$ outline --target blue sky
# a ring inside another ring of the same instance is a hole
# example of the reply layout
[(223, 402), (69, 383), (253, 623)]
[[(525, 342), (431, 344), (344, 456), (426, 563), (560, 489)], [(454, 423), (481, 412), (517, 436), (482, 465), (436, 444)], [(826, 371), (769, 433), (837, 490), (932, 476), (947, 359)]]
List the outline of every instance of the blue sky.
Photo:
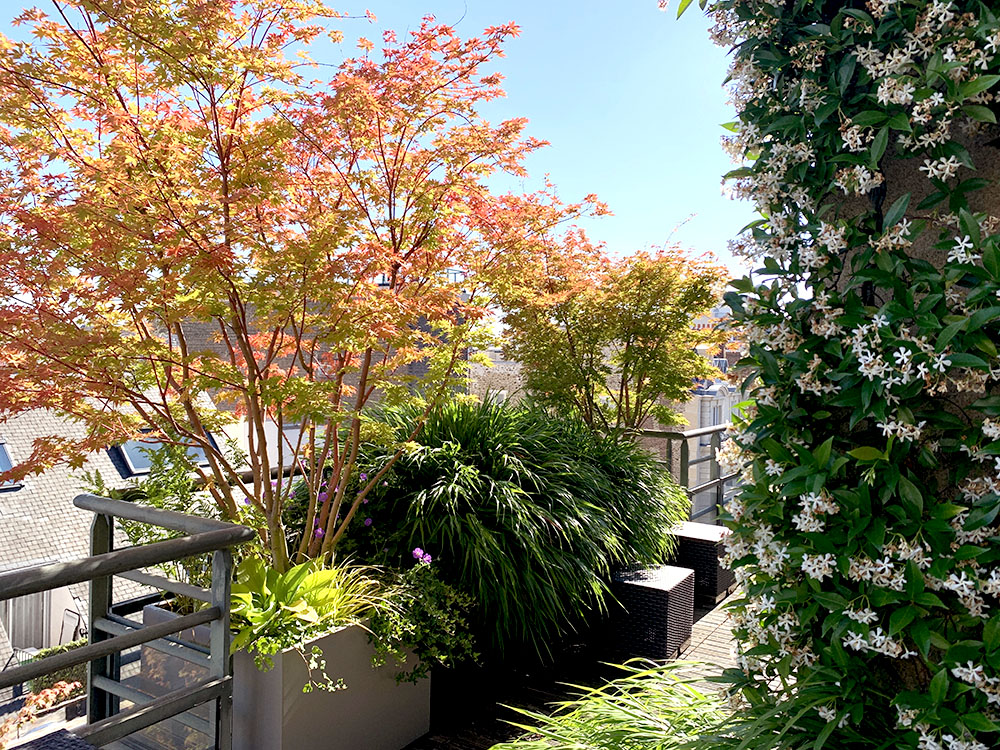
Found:
[[(726, 51), (712, 45), (707, 34), (708, 22), (694, 4), (681, 20), (675, 20), (675, 6), (665, 13), (658, 11), (656, 0), (629, 0), (615, 4), (593, 0), (370, 0), (356, 7), (332, 3), (339, 10), (360, 14), (368, 7), (378, 18), (374, 27), (366, 20), (343, 20), (344, 50), (316, 49), (313, 56), (324, 62), (339, 62), (339, 55), (357, 53), (352, 40), (362, 35), (379, 43), (383, 29), (393, 29), (400, 35), (419, 26), (422, 15), (434, 14), (439, 22), (455, 25), (462, 36), (474, 36), (488, 26), (513, 21), (521, 26), (521, 36), (507, 44), (507, 57), (496, 66), (506, 77), (507, 98), (490, 103), (482, 112), (492, 120), (527, 116), (529, 134), (552, 143), (526, 162), (531, 176), (523, 186), (527, 191), (541, 187), (544, 174), (549, 174), (563, 200), (571, 202), (593, 192), (608, 204), (615, 215), (582, 222), (588, 233), (618, 255), (673, 240), (698, 252), (712, 251), (736, 273), (742, 269), (726, 251), (727, 241), (755, 217), (750, 206), (726, 199), (721, 192), (721, 175), (733, 167), (720, 145), (721, 124), (735, 118), (722, 87), (727, 68)], [(29, 1), (0, 0), (0, 29), (11, 35), (9, 20)], [(46, 0), (35, 0), (39, 7), (50, 11)]]
[[(735, 118), (722, 85), (728, 65), (725, 50), (715, 47), (707, 36), (708, 22), (694, 4), (680, 20), (675, 20), (675, 6), (662, 13), (654, 0), (629, 0), (621, 3), (539, 0), (397, 0), (393, 2), (370, 0), (370, 9), (376, 14), (378, 31), (391, 28), (400, 33), (418, 27), (421, 16), (430, 13), (468, 37), (488, 26), (513, 20), (521, 26), (521, 36), (507, 45), (507, 56), (497, 67), (506, 77), (507, 99), (492, 103), (486, 113), (490, 118), (528, 117), (530, 134), (552, 143), (527, 162), (531, 178), (524, 187), (536, 188), (548, 172), (564, 200), (572, 201), (594, 191), (615, 214), (583, 223), (591, 237), (606, 242), (610, 252), (622, 254), (672, 240), (698, 251), (712, 251), (735, 272), (741, 269), (726, 251), (727, 241), (756, 216), (748, 204), (731, 201), (721, 194), (721, 175), (733, 168), (720, 144), (721, 124)], [(352, 22), (344, 26), (346, 37), (373, 32), (366, 22)]]

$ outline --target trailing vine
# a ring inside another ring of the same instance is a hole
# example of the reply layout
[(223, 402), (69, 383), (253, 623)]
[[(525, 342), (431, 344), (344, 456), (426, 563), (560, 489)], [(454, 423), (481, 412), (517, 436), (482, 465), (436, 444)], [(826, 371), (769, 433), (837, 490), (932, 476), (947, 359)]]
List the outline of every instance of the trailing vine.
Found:
[(871, 0), (866, 3), (798, 0), (721, 0), (710, 5), (716, 42), (735, 48), (730, 81), (738, 116), (726, 145), (742, 165), (728, 176), (737, 196), (754, 200), (763, 217), (740, 236), (732, 250), (762, 265), (727, 296), (735, 318), (745, 326), (754, 402), (726, 457), (744, 470), (745, 489), (727, 510), (732, 536), (727, 555), (746, 593), (734, 610), (741, 668), (730, 675), (748, 704), (736, 736), (756, 736), (759, 747), (901, 748), (983, 750), (1000, 745), (1000, 528), (1000, 361), (1000, 200), (996, 118), (1000, 60), (1000, 23), (990, 6), (969, 1)]

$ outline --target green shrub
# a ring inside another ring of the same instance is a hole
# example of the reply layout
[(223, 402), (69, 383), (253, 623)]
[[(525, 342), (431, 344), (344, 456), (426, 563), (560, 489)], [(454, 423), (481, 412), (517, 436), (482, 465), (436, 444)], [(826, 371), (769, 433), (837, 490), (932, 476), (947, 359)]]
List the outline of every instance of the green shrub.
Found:
[(704, 732), (712, 730), (726, 719), (719, 695), (703, 693), (677, 676), (678, 662), (668, 665), (645, 668), (631, 664), (620, 665), (627, 675), (594, 689), (579, 688), (584, 691), (577, 699), (557, 704), (557, 710), (550, 716), (519, 709), (515, 709), (530, 720), (530, 724), (514, 724), (530, 734), (522, 739), (493, 746), (492, 750), (669, 750), (681, 748)]
[(418, 563), (398, 576), (398, 580), (386, 593), (387, 605), (376, 610), (370, 621), (370, 639), (375, 645), (374, 667), (384, 664), (391, 658), (402, 667), (406, 663), (408, 652), (413, 651), (419, 660), (410, 671), (400, 671), (396, 680), (415, 682), (428, 676), (430, 668), (438, 665), (448, 667), (478, 658), (467, 618), (473, 603), (470, 597), (460, 593), (440, 579), (431, 563), (431, 556), (418, 548), (412, 551)]
[[(687, 498), (652, 457), (631, 442), (597, 436), (579, 420), (555, 418), (539, 408), (489, 400), (483, 403), (456, 400), (432, 412), (419, 435), (352, 525), (351, 542), (362, 559), (399, 565), (418, 546), (432, 553), (443, 578), (479, 603), (478, 620), (485, 647), (501, 654), (525, 643), (544, 656), (552, 643), (603, 606), (607, 578), (612, 565), (661, 561), (668, 551), (667, 529), (687, 515)], [(411, 407), (385, 410), (380, 417), (394, 428), (399, 442), (406, 441), (422, 413)], [(370, 474), (388, 458), (386, 447), (368, 443), (363, 465)]]
[[(71, 683), (76, 682), (80, 683), (80, 687), (73, 691), (70, 696), (77, 696), (85, 693), (87, 681), (87, 666), (85, 663), (53, 672), (31, 680), (28, 685), (29, 692), (36, 694), (53, 687), (56, 683), (61, 682)], [(66, 652), (87, 644), (86, 638), (64, 644), (40, 650), (35, 656), (33, 660), (39, 660), (46, 657)]]

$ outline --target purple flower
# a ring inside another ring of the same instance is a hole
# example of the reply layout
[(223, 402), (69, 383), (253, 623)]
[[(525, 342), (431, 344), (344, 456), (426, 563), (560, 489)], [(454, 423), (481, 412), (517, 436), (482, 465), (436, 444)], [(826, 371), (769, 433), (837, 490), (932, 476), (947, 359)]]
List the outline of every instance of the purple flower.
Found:
[(368, 475), (365, 473), (361, 473), (360, 475), (360, 479), (363, 481), (365, 481), (368, 479)]
[(382, 484), (382, 486), (388, 486), (388, 482), (387, 481), (383, 481)]
[(317, 539), (321, 539), (324, 537), (325, 533), (323, 529), (317, 527), (314, 532), (314, 537)]
[(319, 503), (322, 504), (326, 502), (330, 498), (327, 492), (323, 491), (318, 494), (317, 498)]
[(429, 564), (431, 563), (433, 558), (430, 554), (425, 553), (420, 559), (421, 564), (422, 563)]
[(365, 519), (364, 524), (365, 527), (369, 527), (373, 524), (373, 520), (370, 517)]
[(363, 500), (363, 504), (367, 504), (369, 502), (369, 498), (367, 497), (366, 496)]
[(246, 497), (243, 500), (243, 504), (245, 505), (249, 505), (252, 503), (251, 502), (250, 498)]
[(415, 559), (420, 560), (425, 553), (421, 548), (418, 547), (413, 549), (412, 555)]

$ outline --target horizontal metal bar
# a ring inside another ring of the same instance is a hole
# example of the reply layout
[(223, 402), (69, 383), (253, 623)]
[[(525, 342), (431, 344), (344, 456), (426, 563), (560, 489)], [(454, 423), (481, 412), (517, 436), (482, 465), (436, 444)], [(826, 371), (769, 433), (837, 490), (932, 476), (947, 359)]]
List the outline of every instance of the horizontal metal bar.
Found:
[(163, 576), (149, 574), (139, 570), (120, 572), (118, 577), (189, 598), (208, 603), (212, 602), (211, 591), (206, 589), (182, 582), (172, 580)]
[(0, 689), (11, 687), (25, 682), (31, 679), (126, 650), (150, 641), (210, 622), (221, 617), (222, 613), (219, 607), (211, 607), (190, 615), (182, 616), (167, 622), (146, 626), (139, 630), (82, 646), (69, 651), (48, 656), (0, 673)]
[(109, 515), (180, 531), (186, 534), (195, 534), (229, 528), (234, 525), (223, 521), (194, 516), (182, 513), (155, 508), (147, 505), (113, 499), (86, 493), (77, 496), (73, 502), (75, 506), (98, 514)]
[(688, 439), (725, 431), (731, 427), (730, 423), (723, 424), (683, 431), (645, 430), (641, 430), (639, 434), (646, 437), (661, 438), (675, 440)]
[(17, 570), (0, 575), (0, 600), (10, 599), (131, 570), (153, 566), (158, 564), (224, 548), (249, 540), (256, 533), (243, 526), (228, 525), (224, 528), (133, 547), (125, 548), (67, 563), (59, 563)]
[[(210, 668), (209, 649), (173, 636), (166, 636), (147, 642), (142, 645), (172, 656), (180, 658), (205, 668)], [(146, 626), (122, 618), (114, 617), (100, 618), (94, 622), (95, 629), (114, 635), (122, 635), (139, 630)]]
[(166, 600), (161, 592), (154, 592), (115, 603), (111, 605), (110, 610), (114, 614), (123, 616), (141, 611), (145, 606), (153, 604), (161, 604)]
[(692, 515), (691, 515), (690, 519), (693, 520), (712, 512), (717, 510), (717, 505), (712, 505), (708, 507)]
[(688, 461), (688, 466), (692, 466), (706, 462), (711, 461), (715, 458), (714, 454), (708, 454), (710, 455), (695, 458)]
[(687, 489), (688, 496), (693, 496), (712, 488), (716, 487), (737, 476), (737, 473), (733, 473), (729, 475), (715, 479), (710, 480), (700, 485)]
[(716, 487), (722, 483), (722, 479), (713, 479), (701, 484), (687, 489), (688, 495), (692, 497), (705, 491)]
[[(145, 705), (154, 700), (155, 696), (150, 695), (125, 684), (100, 675), (95, 675), (92, 679), (93, 686), (104, 691), (129, 701), (138, 706)], [(194, 730), (210, 736), (214, 733), (207, 720), (188, 712), (182, 712), (174, 717), (176, 721)]]
[(648, 429), (640, 430), (638, 434), (644, 437), (655, 438), (659, 438), (671, 440), (681, 440), (685, 439), (685, 434), (681, 432)]
[[(120, 634), (119, 630), (123, 628), (127, 630), (135, 630), (148, 627), (142, 623), (137, 622), (118, 615), (110, 614), (105, 618), (99, 618), (104, 624), (117, 629), (113, 630), (105, 630), (114, 634)], [(164, 636), (163, 640), (178, 644), (194, 650), (207, 656), (211, 653), (209, 647), (192, 642), (187, 641), (174, 636)]]
[(76, 729), (74, 733), (91, 744), (100, 747), (121, 739), (140, 730), (214, 699), (228, 694), (231, 689), (231, 677), (227, 676), (208, 681), (192, 687), (183, 688), (166, 694), (143, 705), (128, 709), (106, 719)]

